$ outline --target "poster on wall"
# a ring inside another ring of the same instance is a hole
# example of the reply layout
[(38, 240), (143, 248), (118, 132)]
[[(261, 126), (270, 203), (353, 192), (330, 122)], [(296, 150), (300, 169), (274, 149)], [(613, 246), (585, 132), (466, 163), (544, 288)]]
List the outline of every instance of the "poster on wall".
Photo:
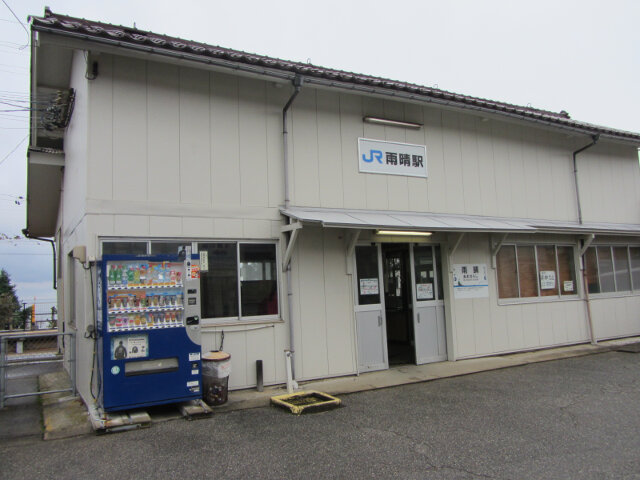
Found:
[(416, 286), (416, 294), (417, 300), (429, 300), (434, 298), (433, 287), (433, 283), (418, 283)]
[(454, 296), (459, 299), (474, 298), (484, 298), (489, 296), (487, 270), (486, 264), (458, 264), (453, 266), (453, 278)]
[(545, 289), (556, 289), (556, 271), (540, 271), (540, 289), (544, 290)]
[(378, 278), (364, 278), (360, 280), (360, 295), (377, 295), (379, 292)]

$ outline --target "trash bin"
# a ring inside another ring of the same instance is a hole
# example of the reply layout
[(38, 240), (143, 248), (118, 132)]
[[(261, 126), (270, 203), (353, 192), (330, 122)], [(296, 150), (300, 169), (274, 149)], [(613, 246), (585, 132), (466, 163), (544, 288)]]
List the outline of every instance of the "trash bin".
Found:
[(202, 370), (203, 398), (206, 403), (212, 405), (220, 405), (226, 403), (228, 398), (228, 380), (231, 368), (230, 358), (231, 354), (220, 351), (212, 351), (202, 355)]

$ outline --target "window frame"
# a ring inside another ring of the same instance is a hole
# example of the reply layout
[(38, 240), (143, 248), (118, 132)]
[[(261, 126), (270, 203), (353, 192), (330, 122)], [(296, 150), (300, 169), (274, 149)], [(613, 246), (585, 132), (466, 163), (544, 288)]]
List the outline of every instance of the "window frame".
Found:
[[(496, 286), (495, 290), (498, 305), (505, 305), (529, 303), (537, 303), (580, 300), (580, 272), (576, 258), (577, 253), (576, 245), (570, 242), (535, 242), (527, 241), (525, 242), (513, 242), (505, 243), (501, 246), (500, 250), (504, 247), (510, 247), (514, 248), (518, 297), (501, 298), (499, 295), (499, 278), (497, 257), (499, 250), (496, 254), (495, 273)], [(518, 254), (518, 247), (533, 247), (535, 262), (537, 296), (522, 297), (520, 270)], [(538, 256), (538, 247), (553, 247), (554, 251), (556, 282), (555, 295), (547, 295), (543, 296), (541, 293), (539, 259)], [(558, 256), (558, 248), (565, 247), (571, 248), (573, 256), (573, 271), (574, 293), (570, 294), (562, 294), (560, 283), (560, 268)]]
[[(606, 243), (591, 244), (585, 252), (585, 256), (587, 251), (592, 249), (595, 254), (597, 269), (596, 276), (599, 293), (589, 293), (589, 298), (609, 298), (618, 297), (635, 296), (640, 294), (640, 285), (634, 285), (633, 276), (633, 267), (631, 261), (631, 248), (640, 248), (640, 244), (632, 243), (621, 243), (612, 242)], [(600, 256), (598, 252), (598, 248), (608, 248), (611, 256), (612, 266), (612, 272), (614, 287), (613, 291), (602, 292), (601, 270), (600, 263)], [(616, 277), (616, 269), (614, 248), (626, 248), (627, 272), (630, 288), (629, 290), (618, 290), (618, 280)]]
[[(231, 239), (211, 238), (150, 238), (120, 237), (99, 237), (100, 253), (102, 257), (103, 247), (105, 243), (131, 242), (146, 243), (146, 255), (152, 255), (152, 244), (160, 243), (192, 244), (200, 253), (200, 244), (235, 243), (237, 280), (236, 285), (238, 296), (238, 315), (226, 317), (204, 317), (201, 310), (201, 326), (206, 327), (274, 323), (283, 323), (282, 282), (282, 274), (280, 266), (281, 256), (278, 239), (243, 239), (237, 238)], [(274, 245), (276, 270), (276, 289), (278, 304), (278, 314), (242, 316), (242, 307), (240, 259), (240, 244)]]

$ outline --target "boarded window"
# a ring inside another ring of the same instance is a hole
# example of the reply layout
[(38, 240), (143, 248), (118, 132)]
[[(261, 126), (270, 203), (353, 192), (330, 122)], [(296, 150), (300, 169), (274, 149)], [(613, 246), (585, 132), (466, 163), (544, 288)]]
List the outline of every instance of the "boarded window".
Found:
[(608, 247), (597, 247), (596, 252), (597, 250), (598, 265), (599, 277), (601, 292), (615, 292), (615, 287), (614, 274), (611, 248), (607, 246)]
[(595, 293), (600, 293), (601, 290), (600, 287), (598, 265), (596, 253), (595, 248), (591, 247), (592, 248), (588, 248), (585, 254), (585, 264), (587, 280), (588, 289), (588, 293), (592, 294)]
[(557, 255), (559, 274), (559, 286), (561, 295), (573, 295), (577, 294), (576, 276), (573, 247), (559, 246), (557, 248)]
[(516, 259), (515, 246), (503, 246), (499, 251), (496, 258), (497, 264), (499, 298), (517, 298), (519, 295)]
[(520, 293), (520, 297), (533, 297), (538, 296), (538, 287), (536, 265), (535, 254), (535, 250), (533, 246), (517, 246), (517, 258), (519, 275)]
[(536, 246), (537, 251), (540, 292), (541, 296), (558, 296), (558, 286), (556, 270), (555, 246)]
[(630, 247), (629, 250), (630, 254), (631, 270), (632, 281), (634, 290), (640, 290), (640, 247)]

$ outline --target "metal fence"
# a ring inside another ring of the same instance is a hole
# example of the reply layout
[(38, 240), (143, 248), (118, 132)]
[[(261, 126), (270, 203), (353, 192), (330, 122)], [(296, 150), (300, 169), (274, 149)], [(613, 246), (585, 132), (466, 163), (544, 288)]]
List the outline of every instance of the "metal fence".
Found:
[(30, 303), (24, 302), (19, 310), (4, 319), (0, 319), (0, 330), (5, 331), (11, 331), (22, 330), (26, 331), (35, 330), (44, 330), (57, 328), (57, 323), (58, 315), (56, 302), (38, 302)]
[[(74, 332), (62, 333), (55, 331), (33, 331), (9, 332), (0, 334), (0, 408), (4, 407), (6, 400), (43, 394), (65, 392), (76, 393), (75, 364), (75, 336)], [(23, 375), (36, 375), (49, 371), (54, 366), (63, 367), (70, 373), (70, 387), (56, 390), (40, 391), (8, 391), (9, 381), (17, 376), (11, 373), (20, 370)], [(66, 350), (67, 358), (63, 355)]]

